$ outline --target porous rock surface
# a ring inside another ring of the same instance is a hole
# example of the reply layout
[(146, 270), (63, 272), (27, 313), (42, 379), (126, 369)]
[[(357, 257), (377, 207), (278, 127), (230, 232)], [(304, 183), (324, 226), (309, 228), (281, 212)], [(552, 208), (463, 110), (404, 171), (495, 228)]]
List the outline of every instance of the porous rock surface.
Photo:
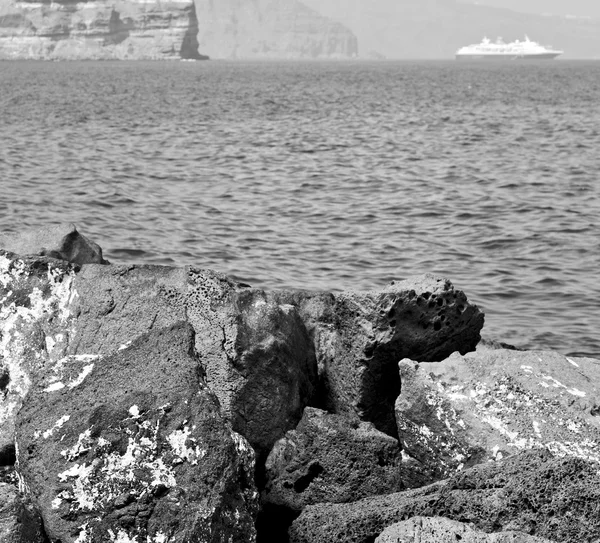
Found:
[(275, 444), (266, 462), (266, 483), (263, 501), (299, 512), (307, 505), (323, 502), (351, 502), (369, 496), (396, 492), (404, 488), (402, 481), (402, 456), (397, 440), (375, 429), (373, 425), (345, 415), (329, 414), (319, 409), (307, 407), (301, 420), (296, 429), (289, 432)]
[(193, 330), (188, 323), (182, 322), (141, 336), (132, 345), (108, 357), (67, 357), (56, 364), (32, 388), (18, 416), (17, 436), (19, 471), (27, 492), (41, 510), (47, 533), (51, 540), (65, 543), (103, 541), (187, 542), (192, 540), (252, 542), (259, 495), (254, 486), (254, 453), (244, 438), (234, 432), (222, 416), (216, 399), (206, 386), (194, 350)]
[(539, 351), (519, 351), (503, 349), (479, 349), (463, 356), (457, 353), (442, 362), (420, 364), (406, 359), (398, 363), (402, 389), (395, 406), (400, 441), (404, 452), (413, 458), (410, 464), (414, 478), (412, 486), (417, 487), (449, 476), (465, 467), (492, 459), (496, 460), (525, 449), (545, 448), (560, 456), (574, 456), (600, 462), (600, 361), (588, 358), (567, 357), (555, 352)]
[(526, 451), (497, 462), (488, 462), (460, 472), (443, 481), (418, 489), (360, 500), (349, 504), (319, 504), (306, 507), (290, 528), (290, 542), (295, 543), (318, 543), (340, 541), (347, 543), (367, 543), (372, 541), (391, 525), (417, 516), (442, 517), (472, 524), (474, 528), (488, 533), (513, 530), (563, 543), (591, 542), (600, 538), (600, 476), (597, 463), (574, 457), (557, 458), (546, 450)]
[(413, 517), (413, 518), (394, 524), (386, 529), (375, 539), (375, 543), (455, 543), (459, 541), (463, 543), (550, 543), (550, 540), (515, 531), (508, 531), (496, 533), (486, 533), (473, 529), (467, 524), (441, 517)]
[(450, 281), (428, 274), (393, 283), (382, 289), (366, 292), (344, 292), (337, 294), (281, 292), (275, 295), (278, 300), (296, 305), (315, 342), (322, 392), (327, 399), (326, 407), (330, 412), (355, 414), (363, 420), (372, 422), (378, 429), (393, 436), (397, 435), (396, 422), (394, 418), (394, 404), (400, 390), (397, 362), (403, 358), (424, 361), (442, 360), (455, 351), (463, 353), (474, 350), (480, 338), (485, 315), (474, 305), (469, 303), (464, 293), (454, 288)]

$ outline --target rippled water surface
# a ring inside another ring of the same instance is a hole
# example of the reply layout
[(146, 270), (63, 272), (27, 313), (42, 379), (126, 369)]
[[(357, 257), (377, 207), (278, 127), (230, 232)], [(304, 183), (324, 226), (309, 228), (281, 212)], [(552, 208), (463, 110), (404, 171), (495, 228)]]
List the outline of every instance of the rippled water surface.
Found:
[(0, 62), (0, 229), (10, 231), (70, 220), (101, 245), (111, 262), (189, 264), (221, 270), (255, 286), (330, 290), (378, 288), (389, 281), (429, 271), (448, 277), (486, 312), (485, 336), (530, 348), (552, 348), (565, 353), (600, 356), (600, 63), (556, 61), (534, 63), (518, 62), (494, 65), (442, 63), (192, 63), (66, 63)]

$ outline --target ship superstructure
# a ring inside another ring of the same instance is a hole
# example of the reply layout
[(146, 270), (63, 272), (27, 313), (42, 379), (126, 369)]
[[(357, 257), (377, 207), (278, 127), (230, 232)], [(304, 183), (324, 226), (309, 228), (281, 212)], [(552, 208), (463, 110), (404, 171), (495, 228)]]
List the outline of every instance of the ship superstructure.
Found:
[(476, 60), (513, 59), (553, 59), (564, 53), (563, 51), (554, 49), (550, 46), (545, 46), (541, 45), (537, 42), (530, 40), (528, 36), (525, 36), (525, 40), (521, 41), (517, 40), (510, 43), (506, 43), (499, 37), (494, 43), (486, 37), (478, 44), (469, 45), (461, 48), (454, 54), (456, 59)]

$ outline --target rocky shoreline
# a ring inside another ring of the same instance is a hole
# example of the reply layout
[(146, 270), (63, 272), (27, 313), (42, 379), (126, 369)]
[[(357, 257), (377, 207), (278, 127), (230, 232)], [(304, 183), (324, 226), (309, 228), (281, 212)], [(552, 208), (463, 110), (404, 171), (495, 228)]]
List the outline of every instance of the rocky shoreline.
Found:
[(0, 238), (0, 542), (51, 543), (320, 542), (578, 542), (599, 540), (599, 405), (600, 361), (541, 351), (522, 351), (480, 340), (485, 316), (449, 280), (428, 275), (394, 283), (374, 291), (333, 293), (258, 290), (212, 270), (142, 265), (111, 265), (103, 258), (101, 248), (68, 225)]

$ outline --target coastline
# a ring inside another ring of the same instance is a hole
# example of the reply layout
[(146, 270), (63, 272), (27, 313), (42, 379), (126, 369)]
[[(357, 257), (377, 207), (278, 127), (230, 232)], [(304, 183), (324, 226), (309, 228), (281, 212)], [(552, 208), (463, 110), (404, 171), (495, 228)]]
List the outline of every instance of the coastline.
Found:
[[(215, 271), (190, 267), (109, 264), (98, 246), (69, 225), (0, 237), (0, 436), (0, 457), (7, 473), (0, 488), (4, 501), (0, 532), (9, 534), (7, 543), (50, 541), (77, 543), (105, 540), (183, 543), (193, 538), (203, 541), (372, 541), (399, 520), (414, 519), (413, 525), (393, 528), (413, 535), (427, 523), (421, 517), (441, 517), (460, 523), (428, 527), (434, 534), (467, 532), (516, 532), (521, 541), (584, 541), (600, 535), (600, 524), (593, 512), (600, 444), (598, 423), (599, 361), (544, 351), (521, 351), (501, 343), (480, 340), (485, 317), (450, 280), (425, 274), (367, 292), (312, 292), (254, 289)], [(469, 488), (482, 489), (475, 502)], [(538, 501), (523, 508), (528, 495)], [(557, 508), (560, 500), (570, 503), (568, 508)]]

